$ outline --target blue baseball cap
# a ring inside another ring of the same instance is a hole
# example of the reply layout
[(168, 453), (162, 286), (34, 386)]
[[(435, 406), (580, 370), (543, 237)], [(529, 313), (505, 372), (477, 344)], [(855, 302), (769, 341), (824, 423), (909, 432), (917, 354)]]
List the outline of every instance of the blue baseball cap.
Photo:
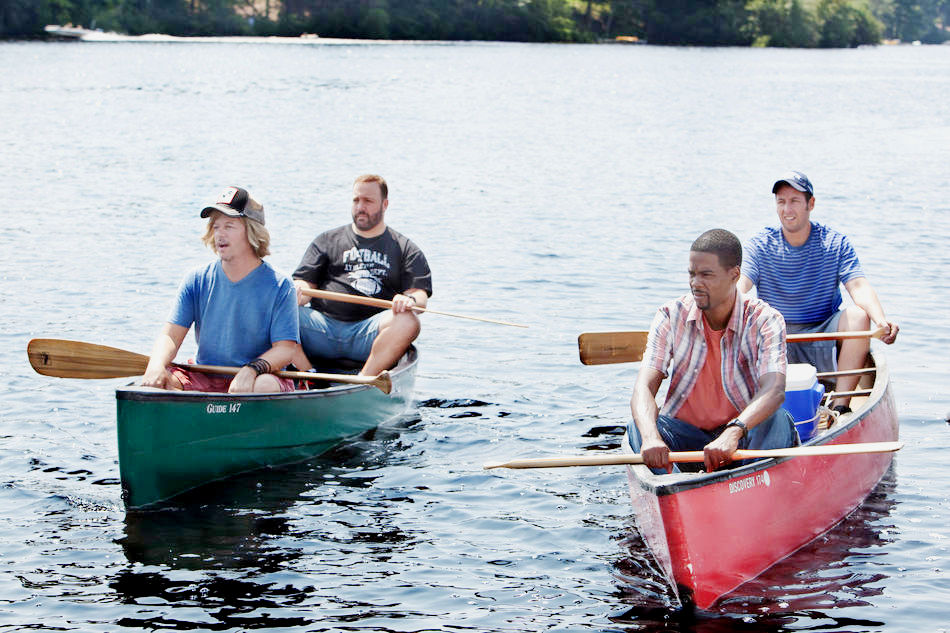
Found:
[(781, 185), (787, 184), (797, 190), (808, 194), (814, 197), (814, 192), (812, 184), (805, 174), (797, 171), (790, 171), (774, 183), (772, 190), (773, 195)]

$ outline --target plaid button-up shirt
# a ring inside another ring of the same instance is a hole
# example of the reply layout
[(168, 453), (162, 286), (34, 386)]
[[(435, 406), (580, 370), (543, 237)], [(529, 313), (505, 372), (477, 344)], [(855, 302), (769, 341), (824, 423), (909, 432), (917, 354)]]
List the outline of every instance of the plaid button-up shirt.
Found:
[[(780, 313), (762, 300), (746, 296), (737, 291), (736, 302), (721, 342), (721, 373), (726, 397), (739, 412), (743, 411), (755, 395), (760, 377), (768, 373), (786, 373), (786, 332), (784, 320)], [(674, 417), (695, 385), (707, 355), (701, 310), (697, 308), (692, 295), (686, 295), (663, 305), (658, 311), (651, 326), (641, 366), (654, 368), (665, 376), (671, 377), (666, 399), (660, 413)]]

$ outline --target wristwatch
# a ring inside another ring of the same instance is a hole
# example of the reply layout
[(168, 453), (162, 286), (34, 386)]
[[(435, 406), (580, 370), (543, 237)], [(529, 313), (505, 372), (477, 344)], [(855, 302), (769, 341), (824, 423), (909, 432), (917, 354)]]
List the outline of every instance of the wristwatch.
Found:
[(741, 429), (742, 433), (741, 437), (744, 438), (747, 433), (747, 428), (746, 424), (741, 421), (737, 418), (728, 423), (725, 428), (733, 427), (737, 427)]

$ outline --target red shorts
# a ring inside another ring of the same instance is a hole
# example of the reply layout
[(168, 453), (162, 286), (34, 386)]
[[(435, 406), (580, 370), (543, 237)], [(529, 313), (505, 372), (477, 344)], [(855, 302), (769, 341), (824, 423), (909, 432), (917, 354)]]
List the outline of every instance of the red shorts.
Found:
[[(207, 374), (188, 370), (174, 366), (167, 368), (169, 372), (180, 380), (185, 391), (193, 391), (223, 393), (227, 393), (234, 376), (225, 376), (214, 374)], [(275, 376), (279, 383), (281, 392), (295, 391), (293, 380)]]

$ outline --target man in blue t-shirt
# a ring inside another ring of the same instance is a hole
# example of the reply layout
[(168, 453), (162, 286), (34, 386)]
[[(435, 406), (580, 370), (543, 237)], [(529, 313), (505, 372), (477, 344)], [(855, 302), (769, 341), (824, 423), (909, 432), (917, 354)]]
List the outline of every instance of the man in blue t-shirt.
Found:
[[(270, 235), (264, 225), (263, 207), (242, 188), (230, 187), (210, 206), (204, 208), (199, 215), (209, 221), (202, 241), (218, 255), (218, 260), (191, 271), (182, 282), (168, 319), (154, 345), (142, 384), (157, 388), (238, 393), (293, 391), (293, 381), (272, 374), (288, 365), (299, 342), (296, 295), (292, 280), (278, 272), (261, 258), (269, 254)], [(193, 323), (198, 347), (197, 364), (241, 367), (235, 376), (209, 375), (170, 365)]]
[[(897, 323), (888, 320), (875, 291), (866, 278), (853, 247), (846, 236), (828, 227), (809, 220), (815, 205), (814, 189), (808, 178), (800, 172), (792, 171), (774, 183), (772, 190), (781, 227), (764, 229), (746, 244), (739, 289), (747, 293), (754, 285), (759, 296), (783, 314), (788, 334), (869, 330), (871, 320), (885, 329), (882, 339), (887, 344), (893, 343), (899, 331)], [(869, 348), (869, 337), (850, 339), (789, 344), (788, 363), (812, 363), (820, 372), (863, 368)], [(838, 376), (835, 388), (837, 392), (851, 391), (856, 387), (859, 376)], [(840, 413), (849, 412), (850, 397), (843, 396), (835, 399), (832, 405)], [(855, 305), (841, 309), (842, 298), (840, 287), (843, 283)]]
[[(298, 295), (301, 348), (292, 361), (298, 369), (310, 369), (312, 360), (341, 358), (364, 362), (360, 374), (374, 376), (394, 365), (420, 333), (421, 324), (414, 310), (425, 307), (432, 292), (431, 273), (424, 254), (413, 242), (385, 224), (385, 213), (388, 207), (388, 185), (380, 175), (368, 174), (357, 178), (354, 183), (350, 223), (320, 234), (310, 244), (293, 276)], [(392, 309), (310, 297), (304, 294), (304, 290), (320, 290), (391, 301)]]

